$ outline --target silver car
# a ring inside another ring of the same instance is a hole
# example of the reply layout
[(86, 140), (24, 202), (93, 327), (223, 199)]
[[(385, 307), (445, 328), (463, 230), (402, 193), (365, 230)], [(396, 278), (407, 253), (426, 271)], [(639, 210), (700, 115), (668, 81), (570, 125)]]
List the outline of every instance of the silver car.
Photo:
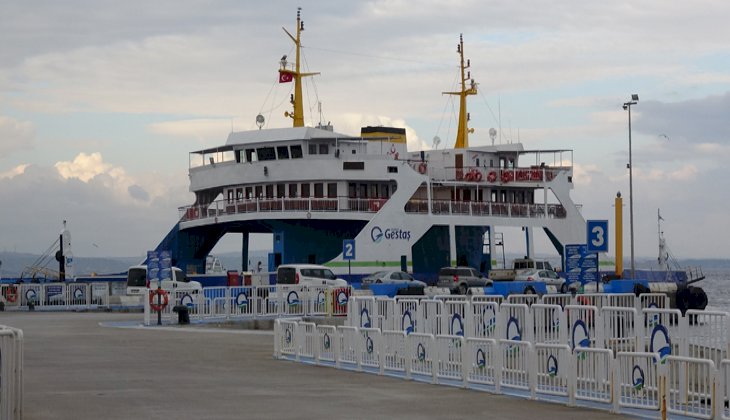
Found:
[(548, 270), (530, 269), (532, 270), (527, 270), (519, 274), (515, 277), (515, 281), (531, 281), (542, 282), (549, 286), (554, 286), (559, 293), (567, 293), (572, 289), (578, 289), (580, 284), (569, 284), (565, 279), (561, 277), (554, 270)]
[(372, 284), (406, 284), (412, 288), (426, 288), (426, 283), (415, 279), (408, 273), (401, 271), (387, 271), (380, 271), (363, 278), (361, 287), (366, 290)]

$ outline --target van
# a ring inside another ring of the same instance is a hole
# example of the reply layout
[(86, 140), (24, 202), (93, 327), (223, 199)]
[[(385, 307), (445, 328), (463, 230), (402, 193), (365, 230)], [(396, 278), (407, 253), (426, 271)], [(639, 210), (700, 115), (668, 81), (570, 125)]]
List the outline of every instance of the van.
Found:
[(277, 285), (293, 285), (316, 286), (321, 286), (344, 287), (348, 285), (344, 279), (338, 278), (329, 268), (320, 265), (306, 264), (282, 264), (277, 269)]
[[(201, 283), (197, 281), (191, 281), (179, 267), (172, 267), (171, 271), (172, 279), (162, 280), (160, 287), (167, 292), (178, 291), (184, 291), (202, 296), (203, 292)], [(147, 283), (147, 265), (132, 266), (128, 269), (127, 280), (127, 295), (144, 295), (148, 289), (157, 289), (157, 281), (151, 281), (149, 285)]]

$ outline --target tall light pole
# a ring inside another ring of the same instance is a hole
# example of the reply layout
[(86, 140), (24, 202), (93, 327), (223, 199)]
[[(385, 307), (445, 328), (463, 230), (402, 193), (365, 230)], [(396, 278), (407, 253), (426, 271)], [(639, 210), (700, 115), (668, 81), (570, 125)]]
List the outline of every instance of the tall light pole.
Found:
[(638, 94), (631, 94), (631, 101), (627, 102), (623, 104), (623, 109), (628, 111), (629, 144), (629, 164), (628, 162), (630, 189), (629, 201), (630, 211), (630, 250), (631, 258), (630, 262), (631, 266), (631, 278), (635, 279), (634, 236), (633, 207), (633, 182), (632, 147), (631, 113), (631, 106), (637, 104), (639, 99)]

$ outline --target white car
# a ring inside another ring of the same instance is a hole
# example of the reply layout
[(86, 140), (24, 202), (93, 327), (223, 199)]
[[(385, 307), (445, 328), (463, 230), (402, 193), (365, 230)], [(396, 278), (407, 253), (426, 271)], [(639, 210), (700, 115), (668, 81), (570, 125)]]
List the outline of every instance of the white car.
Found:
[[(160, 287), (167, 292), (184, 291), (192, 295), (203, 296), (202, 283), (195, 281), (191, 281), (182, 270), (176, 267), (172, 267), (171, 272), (172, 279), (162, 280)], [(157, 289), (157, 280), (151, 281), (147, 285), (147, 267), (144, 265), (129, 267), (127, 279), (127, 295), (144, 295), (148, 289)]]
[(346, 280), (339, 278), (328, 268), (324, 266), (311, 264), (282, 264), (277, 269), (277, 284), (284, 285), (324, 286), (339, 287), (346, 287), (348, 284)]
[(535, 269), (530, 269), (519, 274), (515, 277), (515, 281), (536, 281), (545, 283), (548, 286), (554, 286), (559, 293), (567, 293), (573, 289), (578, 290), (578, 285), (574, 283), (569, 285), (565, 278), (560, 277), (554, 270), (541, 269), (543, 270)]
[(361, 284), (363, 289), (367, 289), (372, 284), (405, 284), (410, 287), (419, 288), (425, 288), (426, 284), (422, 281), (416, 280), (408, 273), (395, 270), (397, 271), (379, 271), (363, 278)]

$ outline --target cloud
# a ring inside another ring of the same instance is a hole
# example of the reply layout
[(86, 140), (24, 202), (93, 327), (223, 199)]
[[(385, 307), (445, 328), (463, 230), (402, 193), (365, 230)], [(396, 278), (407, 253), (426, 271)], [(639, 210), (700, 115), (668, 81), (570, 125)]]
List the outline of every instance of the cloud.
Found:
[[(73, 161), (58, 161), (55, 166), (61, 176), (66, 179), (73, 178), (77, 178), (82, 181), (87, 182), (94, 177), (100, 174), (108, 172), (113, 169), (112, 165), (103, 162), (101, 154), (99, 152), (88, 154), (82, 152), (75, 157)], [(114, 172), (119, 173), (116, 169)]]
[(12, 178), (18, 175), (20, 175), (24, 173), (29, 164), (21, 164), (7, 171), (0, 173), (0, 179), (5, 178)]
[(730, 144), (730, 124), (728, 124), (728, 115), (730, 115), (730, 91), (720, 95), (714, 95), (701, 98), (670, 103), (657, 101), (650, 101), (642, 102), (636, 107), (639, 112), (635, 121), (635, 129), (639, 132), (651, 135), (665, 134), (671, 142), (679, 140), (691, 143), (709, 143)]
[(26, 121), (22, 121), (6, 116), (0, 115), (0, 158), (9, 156), (15, 152), (32, 148), (35, 137), (35, 130), (33, 124)]
[(133, 198), (145, 202), (149, 200), (149, 195), (143, 188), (138, 185), (134, 184), (136, 185), (130, 185), (128, 188), (129, 195)]

